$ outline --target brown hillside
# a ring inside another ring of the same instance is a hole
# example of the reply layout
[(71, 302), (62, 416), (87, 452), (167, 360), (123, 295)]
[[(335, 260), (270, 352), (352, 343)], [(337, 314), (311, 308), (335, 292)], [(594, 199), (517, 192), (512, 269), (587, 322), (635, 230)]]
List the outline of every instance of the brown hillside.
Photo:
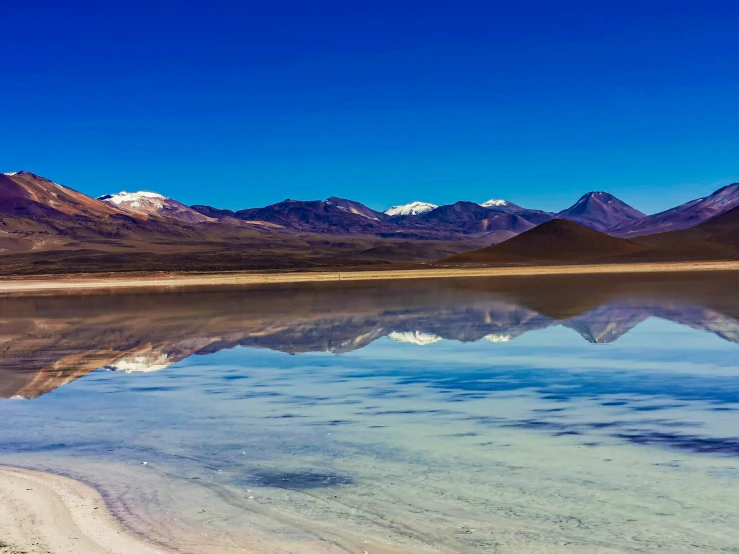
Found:
[(124, 213), (117, 209), (65, 186), (57, 184), (48, 179), (29, 172), (21, 171), (16, 173), (6, 174), (0, 174), (0, 214), (28, 216), (56, 217), (60, 215), (71, 216), (106, 217)]
[(739, 206), (725, 213), (689, 229), (657, 234), (641, 238), (645, 242), (667, 249), (705, 248), (711, 251), (721, 251), (728, 255), (736, 256), (739, 252)]
[(592, 230), (570, 221), (556, 219), (544, 223), (532, 229), (496, 245), (452, 256), (442, 260), (442, 264), (521, 264), (592, 262), (605, 261), (609, 258), (638, 254), (650, 250), (651, 246), (635, 241), (615, 238), (600, 232)]

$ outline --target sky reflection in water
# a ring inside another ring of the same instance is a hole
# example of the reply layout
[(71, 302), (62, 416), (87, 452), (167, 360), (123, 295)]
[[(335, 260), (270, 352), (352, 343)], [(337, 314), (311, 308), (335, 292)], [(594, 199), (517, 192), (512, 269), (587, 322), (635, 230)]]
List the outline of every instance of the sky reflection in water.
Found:
[[(660, 471), (661, 486), (672, 496), (688, 474), (703, 486), (735, 492), (739, 463), (738, 299), (731, 279), (675, 277), (638, 280), (587, 279), (577, 285), (559, 278), (529, 282), (443, 282), (366, 286), (335, 290), (319, 288), (123, 297), (0, 300), (3, 319), (2, 389), (0, 447), (8, 459), (37, 466), (41, 454), (52, 469), (71, 471), (69, 457), (94, 463), (157, 464), (183, 479), (216, 478), (225, 486), (273, 492), (270, 501), (284, 510), (300, 511), (299, 507), (279, 505), (279, 490), (339, 498), (362, 491), (387, 510), (389, 500), (372, 489), (391, 479), (403, 480), (409, 495), (424, 496), (429, 485), (413, 479), (421, 471), (430, 482), (453, 471), (456, 499), (434, 509), (424, 504), (427, 514), (446, 513), (450, 506), (479, 518), (494, 515), (552, 530), (525, 540), (546, 544), (556, 533), (575, 533), (544, 515), (550, 507), (527, 515), (499, 505), (475, 504), (460, 481), (498, 467), (500, 482), (532, 501), (517, 472), (524, 466), (550, 478), (548, 487), (583, 480), (586, 473), (617, 482), (631, 466), (648, 480), (650, 471)], [(614, 532), (616, 515), (598, 530), (599, 544), (629, 550), (671, 548), (678, 543), (654, 536), (635, 545)], [(429, 536), (430, 546), (482, 552), (500, 538), (453, 538), (441, 523), (438, 537)], [(409, 540), (375, 522), (370, 533), (393, 545)], [(717, 513), (734, 523), (736, 514), (715, 497), (701, 517)], [(676, 509), (670, 527), (690, 526), (692, 514)], [(567, 503), (566, 513), (592, 510), (582, 498)], [(701, 537), (707, 550), (721, 545), (721, 539)], [(615, 451), (630, 462), (612, 470)], [(507, 539), (512, 548), (529, 543), (519, 536)], [(590, 485), (587, 494), (600, 495), (605, 484)], [(559, 455), (573, 467), (551, 466)], [(370, 531), (354, 521), (357, 536)], [(531, 457), (545, 451), (551, 459)]]

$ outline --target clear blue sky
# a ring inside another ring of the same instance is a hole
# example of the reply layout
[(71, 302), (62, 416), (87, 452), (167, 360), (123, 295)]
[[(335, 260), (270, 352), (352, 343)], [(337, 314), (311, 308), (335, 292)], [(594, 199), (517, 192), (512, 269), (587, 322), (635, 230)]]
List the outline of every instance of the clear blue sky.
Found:
[(336, 195), (356, 199), (378, 209), (417, 199), (440, 203), (501, 197), (532, 207), (561, 210), (589, 190), (607, 190), (646, 212), (658, 211), (739, 179), (739, 2), (669, 0), (507, 1), (314, 0), (148, 1), (2, 0), (2, 51), (0, 64), (0, 171), (30, 170), (93, 195), (123, 190), (153, 189), (185, 202), (236, 208), (259, 206), (289, 198), (314, 199)]

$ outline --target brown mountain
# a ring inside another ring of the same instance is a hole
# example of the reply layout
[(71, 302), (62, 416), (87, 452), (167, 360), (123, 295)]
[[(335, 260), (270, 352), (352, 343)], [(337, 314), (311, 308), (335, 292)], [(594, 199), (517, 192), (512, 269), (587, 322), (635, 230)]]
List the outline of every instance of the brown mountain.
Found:
[[(257, 269), (262, 270), (357, 266), (436, 259), (474, 246), (457, 240), (450, 241), (440, 232), (423, 234), (383, 227), (385, 223), (357, 213), (350, 207), (323, 203), (298, 203), (287, 210), (287, 218), (281, 222), (268, 222), (270, 209), (263, 209), (264, 218), (239, 220), (232, 211), (221, 217), (206, 216), (177, 202), (154, 193), (124, 193), (107, 197), (102, 202), (27, 171), (0, 175), (0, 274), (11, 275), (77, 273), (119, 271), (223, 271)], [(330, 229), (333, 236), (319, 235), (322, 229)], [(421, 237), (426, 241), (409, 240)]]
[[(392, 218), (354, 201), (333, 197), (325, 201), (285, 201), (265, 207), (234, 211), (198, 206), (193, 209), (155, 193), (124, 193), (105, 197), (105, 203), (26, 171), (0, 175), (0, 274), (12, 275), (131, 271), (193, 271), (276, 270), (362, 266), (437, 260), (492, 243), (501, 243), (500, 249), (485, 249), (451, 258), (451, 263), (488, 263), (513, 264), (738, 259), (739, 249), (736, 243), (737, 213), (733, 211), (690, 229), (632, 241), (613, 238), (569, 222), (549, 221), (534, 228), (535, 223), (550, 216), (544, 212), (526, 210), (509, 203), (484, 206), (470, 202), (457, 202), (414, 217)], [(590, 195), (573, 217), (603, 212), (603, 220), (611, 222), (610, 215), (638, 218), (630, 209), (604, 195)], [(722, 210), (733, 202), (730, 186), (712, 196), (711, 207)]]
[(545, 223), (501, 243), (496, 245), (452, 256), (443, 260), (442, 264), (499, 264), (503, 265), (518, 264), (596, 262), (606, 261), (610, 258), (643, 252), (651, 248), (647, 245), (629, 240), (615, 238), (570, 221), (556, 219)]
[(26, 171), (0, 174), (0, 214), (23, 216), (83, 216), (104, 217), (123, 213), (122, 211), (65, 186), (57, 184), (50, 180)]
[(739, 259), (739, 207), (735, 207), (729, 211), (696, 226), (681, 230), (640, 237), (639, 241), (649, 244), (660, 250), (674, 257), (692, 257), (696, 259)]
[(383, 213), (372, 209), (358, 202), (334, 196), (329, 198), (325, 201), (327, 204), (335, 206), (341, 209), (373, 220), (382, 221), (387, 221), (391, 218)]
[(497, 245), (452, 256), (440, 262), (446, 264), (498, 264), (503, 265), (549, 263), (606, 263), (691, 261), (712, 260), (739, 260), (739, 206), (703, 223), (687, 229), (641, 237), (637, 240), (618, 238), (583, 227), (573, 222), (561, 220), (553, 220)]

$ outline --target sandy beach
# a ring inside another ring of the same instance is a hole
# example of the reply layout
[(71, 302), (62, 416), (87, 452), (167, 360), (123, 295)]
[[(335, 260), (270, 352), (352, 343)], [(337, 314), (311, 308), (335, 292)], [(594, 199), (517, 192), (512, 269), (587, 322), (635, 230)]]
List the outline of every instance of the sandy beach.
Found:
[[(114, 518), (100, 493), (82, 482), (52, 473), (0, 465), (0, 554), (228, 554), (259, 552), (273, 554), (337, 554), (350, 551), (352, 547), (321, 540), (295, 541), (288, 539), (276, 539), (251, 528), (244, 528), (235, 536), (226, 536), (221, 533), (203, 533), (185, 527), (173, 520), (161, 521), (149, 521), (143, 533), (154, 538), (160, 544), (153, 544), (125, 530)], [(378, 554), (406, 554), (406, 550), (371, 544), (372, 552)]]
[(739, 270), (739, 261), (717, 261), (713, 262), (686, 262), (664, 263), (575, 265), (497, 267), (443, 268), (384, 270), (332, 271), (278, 273), (252, 273), (174, 274), (151, 276), (108, 276), (102, 277), (86, 275), (54, 276), (0, 280), (0, 294), (13, 294), (36, 293), (50, 294), (74, 291), (205, 287), (352, 281), (465, 278), (550, 275), (627, 274), (681, 272), (728, 271)]
[(126, 533), (110, 515), (102, 498), (95, 490), (77, 481), (56, 475), (11, 467), (0, 466), (0, 552), (11, 554), (31, 554), (42, 553), (65, 554), (136, 554), (140, 553), (163, 554), (168, 551), (151, 545)]

